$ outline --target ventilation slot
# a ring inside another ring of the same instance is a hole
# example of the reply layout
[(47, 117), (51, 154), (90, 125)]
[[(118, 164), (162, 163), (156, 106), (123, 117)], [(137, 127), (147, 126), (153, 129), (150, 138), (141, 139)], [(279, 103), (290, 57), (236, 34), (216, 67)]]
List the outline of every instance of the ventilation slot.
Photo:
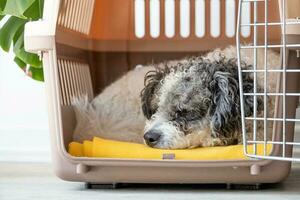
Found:
[(195, 33), (197, 37), (204, 37), (205, 35), (205, 0), (196, 0), (195, 3)]
[(89, 34), (93, 14), (94, 6), (94, 1), (96, 0), (64, 0), (61, 5), (61, 8), (60, 13), (58, 19), (58, 25), (72, 30), (78, 32), (85, 34)]
[(226, 18), (225, 16), (226, 22), (226, 36), (230, 38), (234, 37), (235, 36), (236, 18), (235, 1), (236, 0), (226, 0)]
[(190, 0), (181, 0), (180, 3), (180, 34), (183, 38), (187, 38), (190, 34)]
[(145, 33), (145, 1), (143, 0), (135, 0), (135, 33), (136, 37), (140, 38), (144, 37)]
[(58, 68), (60, 84), (61, 99), (62, 105), (70, 105), (71, 103), (72, 97), (76, 97), (83, 95), (87, 95), (89, 99), (93, 99), (93, 94), (91, 78), (90, 72), (89, 65), (85, 63), (78, 62), (62, 59), (58, 59)]
[(171, 38), (175, 36), (175, 0), (165, 0), (165, 33), (166, 37)]
[(211, 0), (210, 3), (210, 30), (211, 36), (215, 38), (220, 36), (220, 31), (221, 23), (220, 25), (221, 19), (221, 12), (220, 14), (221, 9), (220, 0)]
[[(172, 38), (179, 35), (182, 38), (187, 38), (192, 37), (203, 38), (206, 34), (214, 38), (218, 38), (223, 34), (229, 38), (234, 38), (236, 30), (236, 25), (237, 7), (236, 9), (237, 0), (177, 0), (134, 0), (134, 33), (137, 38), (141, 39), (149, 36), (153, 38), (158, 38), (162, 36), (168, 38)], [(249, 2), (243, 4), (243, 10), (242, 23), (250, 23), (251, 19), (251, 7)], [(244, 26), (241, 31), (243, 37), (249, 37), (251, 33), (250, 27)], [(221, 27), (222, 18), (222, 13), (224, 13), (225, 21), (225, 25)], [(206, 23), (209, 23), (210, 30), (206, 30)], [(194, 23), (194, 29), (192, 28), (191, 23)], [(210, 16), (205, 16), (208, 12)], [(210, 10), (206, 10), (207, 6)], [(149, 19), (149, 23), (145, 23), (148, 21)]]
[(160, 1), (158, 0), (150, 0), (150, 33), (151, 37), (155, 38), (159, 37), (160, 33)]
[[(244, 24), (250, 24), (251, 22), (251, 13), (250, 11), (251, 7), (250, 2), (244, 2), (242, 5), (242, 11), (243, 15), (241, 15), (241, 23)], [(243, 37), (249, 37), (251, 33), (251, 31), (250, 26), (245, 26), (241, 27), (241, 33)]]

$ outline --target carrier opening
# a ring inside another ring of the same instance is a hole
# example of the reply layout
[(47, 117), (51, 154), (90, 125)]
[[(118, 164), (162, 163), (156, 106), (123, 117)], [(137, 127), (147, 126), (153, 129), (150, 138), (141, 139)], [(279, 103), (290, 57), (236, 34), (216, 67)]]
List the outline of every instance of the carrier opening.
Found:
[[(258, 64), (254, 54), (263, 56), (261, 66), (264, 66), (263, 55), (266, 41), (269, 49), (276, 52), (268, 56), (279, 55), (281, 40), (281, 27), (275, 24), (280, 21), (278, 1), (266, 4), (257, 2), (242, 2), (240, 8), (238, 1), (219, 1), (185, 0), (177, 1), (167, 0), (163, 1), (155, 0), (135, 0), (121, 1), (116, 0), (112, 1), (63, 1), (58, 17), (58, 25), (56, 31), (56, 42), (57, 64), (62, 122), (62, 136), (64, 147), (67, 151), (69, 145), (74, 139), (73, 135), (76, 125), (76, 115), (72, 106), (72, 98), (87, 94), (87, 100), (91, 101), (108, 86), (130, 71), (154, 64), (183, 59), (195, 56), (204, 56), (218, 48), (223, 49), (236, 44), (236, 26), (239, 8), (241, 11), (239, 36), (241, 47), (236, 50), (251, 52), (253, 57), (242, 56), (242, 61), (249, 62), (253, 66)], [(203, 148), (200, 152), (213, 151), (212, 156), (199, 156), (199, 160), (222, 160), (218, 151), (228, 152), (224, 159), (247, 159), (243, 155), (244, 151), (263, 156), (268, 156), (272, 151), (272, 147), (278, 144), (270, 141), (277, 141), (282, 139), (278, 131), (282, 125), (275, 120), (264, 121), (263, 118), (277, 119), (276, 115), (282, 115), (282, 109), (279, 105), (280, 98), (277, 94), (282, 86), (277, 84), (268, 89), (267, 98), (263, 99), (262, 106), (271, 106), (268, 114), (261, 116), (241, 116), (248, 120), (250, 129), (244, 130), (244, 135), (248, 132), (260, 132), (253, 129), (267, 129), (267, 133), (260, 138), (253, 134), (246, 140), (250, 142), (247, 147), (238, 146), (234, 147), (213, 147), (209, 150)], [(263, 74), (266, 68), (256, 69), (243, 69), (242, 74), (247, 74), (252, 78), (266, 78), (267, 83), (276, 82), (284, 78), (279, 76), (281, 71), (280, 57), (276, 58), (278, 64), (275, 69), (270, 69), (266, 77)], [(96, 146), (82, 140), (83, 145), (73, 144), (78, 148), (73, 155), (79, 155), (85, 157), (92, 154), (85, 154), (85, 144), (90, 144), (89, 149)], [(255, 102), (267, 91), (262, 88), (244, 94), (256, 98)], [(267, 20), (275, 25), (267, 27), (267, 34), (265, 30), (265, 9), (270, 10)], [(284, 118), (295, 118), (294, 112), (290, 111)], [(88, 136), (89, 141), (99, 141)], [(289, 87), (285, 92), (295, 90)], [(295, 97), (288, 97), (294, 102)], [(289, 143), (293, 140), (288, 136)], [(164, 152), (158, 157), (163, 158)], [(238, 52), (234, 55), (237, 60)], [(238, 153), (234, 157), (233, 151)], [(293, 10), (290, 15), (295, 15)], [(112, 159), (117, 157), (112, 155)], [(191, 157), (187, 159), (195, 160)], [(122, 154), (121, 158), (126, 156)]]

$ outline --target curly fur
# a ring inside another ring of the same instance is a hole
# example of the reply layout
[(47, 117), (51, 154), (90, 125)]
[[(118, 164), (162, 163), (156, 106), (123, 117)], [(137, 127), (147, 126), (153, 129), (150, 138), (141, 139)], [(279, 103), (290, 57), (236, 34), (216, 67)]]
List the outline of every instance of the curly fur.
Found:
[[(216, 145), (217, 138), (222, 138), (222, 141), (237, 141), (236, 133), (240, 128), (240, 106), (237, 63), (235, 59), (227, 59), (223, 58), (217, 61), (212, 61), (199, 57), (186, 58), (187, 62), (183, 64), (178, 64), (153, 71), (145, 76), (146, 85), (142, 93), (142, 107), (145, 115), (149, 120), (146, 128), (146, 132), (150, 131), (159, 133), (162, 136), (160, 140), (155, 146), (166, 148), (176, 146), (173, 148), (182, 148), (198, 146), (211, 146)], [(199, 131), (207, 130), (207, 135), (213, 139), (207, 139), (207, 142), (195, 141), (186, 140), (188, 135), (194, 135), (193, 138), (199, 136)], [(244, 74), (244, 91), (247, 93), (253, 92), (253, 81), (248, 74)], [(245, 104), (248, 116), (253, 110), (253, 101), (246, 99)], [(243, 69), (250, 69), (252, 66), (244, 64)], [(153, 115), (149, 119), (149, 113)]]
[[(217, 49), (204, 56), (193, 57), (151, 65), (137, 69), (132, 70), (108, 87), (91, 102), (79, 100), (74, 104), (77, 118), (77, 126), (74, 132), (74, 139), (80, 141), (97, 136), (110, 139), (142, 143), (144, 133), (155, 130), (161, 134), (160, 141), (152, 147), (159, 148), (190, 148), (198, 146), (206, 146), (227, 145), (241, 142), (238, 74), (236, 62), (236, 52), (235, 47), (229, 47), (223, 50)], [(243, 90), (247, 93), (253, 92), (253, 73), (243, 73)], [(253, 52), (249, 50), (242, 51), (243, 69), (251, 69), (253, 62)], [(268, 61), (269, 68), (280, 67), (279, 54), (269, 50)], [(253, 97), (245, 96), (245, 112), (247, 116), (253, 115), (254, 105)], [(274, 91), (276, 83), (276, 76), (271, 74), (268, 80), (269, 91)], [(274, 99), (268, 98), (269, 116), (274, 115)], [(262, 91), (263, 73), (257, 73), (258, 86), (257, 91)], [(257, 98), (257, 110), (258, 116), (262, 115), (262, 98)], [(258, 68), (262, 68), (264, 63), (263, 57), (259, 55), (257, 63)], [(247, 131), (251, 133), (252, 125), (250, 121), (247, 125)], [(258, 130), (262, 129), (262, 124), (258, 122)], [(269, 126), (270, 130), (272, 126), (270, 122)]]

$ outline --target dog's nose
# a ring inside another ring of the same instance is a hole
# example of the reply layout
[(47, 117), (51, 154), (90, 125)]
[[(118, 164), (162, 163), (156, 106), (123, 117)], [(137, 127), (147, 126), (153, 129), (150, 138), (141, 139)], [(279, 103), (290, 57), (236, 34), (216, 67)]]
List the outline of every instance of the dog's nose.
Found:
[(144, 134), (144, 139), (149, 146), (152, 147), (159, 141), (161, 134), (159, 132), (155, 131), (149, 131)]

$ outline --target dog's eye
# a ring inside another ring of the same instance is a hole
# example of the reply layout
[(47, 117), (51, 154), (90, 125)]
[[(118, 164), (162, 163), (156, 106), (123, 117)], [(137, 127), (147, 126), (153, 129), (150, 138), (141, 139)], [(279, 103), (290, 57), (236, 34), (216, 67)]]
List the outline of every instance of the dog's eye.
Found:
[(196, 115), (198, 114), (194, 111), (190, 111), (183, 109), (185, 110), (180, 110), (175, 112), (175, 120), (179, 120), (182, 119), (186, 121), (194, 121), (199, 119), (199, 115)]
[(194, 121), (199, 119), (201, 117), (194, 112), (190, 112), (186, 114), (186, 119), (189, 121)]
[(175, 113), (175, 118), (185, 117), (184, 116), (189, 112), (185, 109), (181, 109), (183, 110), (176, 110)]
[(197, 112), (199, 116), (204, 117), (206, 115), (207, 111), (204, 109), (198, 109)]

